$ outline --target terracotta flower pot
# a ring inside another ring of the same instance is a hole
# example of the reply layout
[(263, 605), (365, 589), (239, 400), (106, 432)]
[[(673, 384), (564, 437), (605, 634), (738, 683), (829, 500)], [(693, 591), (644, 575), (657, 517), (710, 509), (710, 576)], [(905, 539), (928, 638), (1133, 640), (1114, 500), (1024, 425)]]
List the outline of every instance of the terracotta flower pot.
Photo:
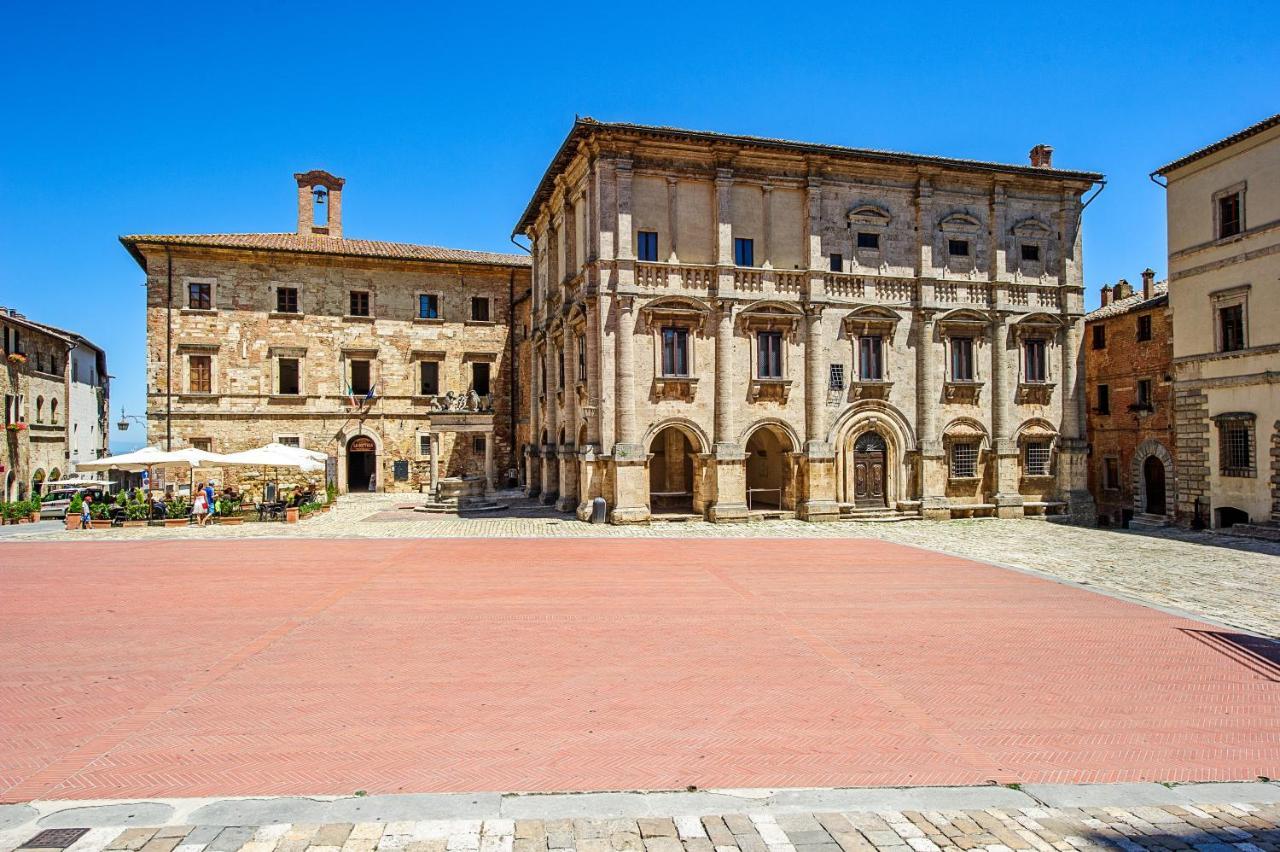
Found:
[(40, 522), (40, 511), (32, 511), (29, 518), (32, 523)]
[(111, 526), (111, 519), (95, 519), (91, 521), (91, 529), (109, 529)]
[(189, 518), (166, 518), (163, 525), (167, 528), (174, 527), (174, 528), (187, 526), (189, 523)]
[(147, 520), (125, 520), (122, 525), (127, 528), (145, 527), (147, 524)]
[(230, 515), (226, 516), (217, 516), (215, 519), (219, 525), (241, 525), (244, 521), (244, 517), (237, 515)]
[(80, 516), (68, 512), (65, 516), (65, 527), (68, 531), (81, 529), (81, 520)]
[(299, 519), (299, 511), (297, 507), (287, 507), (285, 511), (285, 523), (297, 523)]

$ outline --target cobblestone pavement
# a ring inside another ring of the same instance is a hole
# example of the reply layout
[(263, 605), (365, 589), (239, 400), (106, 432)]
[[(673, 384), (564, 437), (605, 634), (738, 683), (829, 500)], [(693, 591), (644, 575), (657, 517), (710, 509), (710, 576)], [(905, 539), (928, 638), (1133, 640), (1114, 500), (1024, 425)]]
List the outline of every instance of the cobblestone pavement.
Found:
[(961, 852), (966, 849), (987, 852), (1180, 852), (1275, 852), (1280, 849), (1280, 805), (1239, 803), (1224, 805), (1059, 808), (1037, 807), (974, 810), (799, 813), (733, 813), (703, 817), (530, 820), (472, 819), (247, 826), (181, 826), (89, 829), (65, 852), (411, 852), (736, 852)]
[(592, 526), (546, 509), (520, 509), (507, 513), (466, 517), (426, 515), (395, 507), (411, 505), (412, 495), (379, 495), (344, 496), (333, 511), (295, 525), (250, 524), (234, 527), (12, 533), (8, 541), (155, 540), (293, 538), (760, 538), (878, 538), (1017, 568), (1093, 586), (1158, 605), (1181, 609), (1222, 623), (1271, 636), (1280, 636), (1280, 544), (1250, 541), (1203, 532), (1166, 531), (1152, 534), (1076, 527), (1041, 521), (960, 520), (947, 523), (926, 522), (810, 524), (794, 520), (740, 525), (659, 522), (645, 527)]
[(348, 540), (290, 539), (5, 544), (0, 572), (0, 800), (160, 796), (591, 790), (1135, 781), (1239, 780), (1280, 776), (1280, 645), (1015, 571), (874, 539), (840, 542), (810, 539)]

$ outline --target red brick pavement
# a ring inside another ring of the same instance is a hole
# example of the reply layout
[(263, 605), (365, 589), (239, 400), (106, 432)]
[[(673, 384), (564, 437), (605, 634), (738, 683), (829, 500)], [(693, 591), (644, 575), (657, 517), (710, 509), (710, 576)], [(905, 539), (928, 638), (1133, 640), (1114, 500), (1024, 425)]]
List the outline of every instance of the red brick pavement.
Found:
[(431, 791), (895, 785), (1023, 781), (1206, 780), (1280, 776), (1280, 674), (1189, 633), (1206, 625), (1007, 570), (880, 541), (750, 540), (470, 540), (169, 542), (0, 545), (0, 799)]

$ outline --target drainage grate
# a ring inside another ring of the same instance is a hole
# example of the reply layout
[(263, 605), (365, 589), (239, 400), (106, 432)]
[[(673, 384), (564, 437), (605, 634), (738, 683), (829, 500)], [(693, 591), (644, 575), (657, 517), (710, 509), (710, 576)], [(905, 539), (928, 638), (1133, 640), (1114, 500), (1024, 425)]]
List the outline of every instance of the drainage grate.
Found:
[(62, 828), (44, 830), (23, 844), (20, 848), (31, 849), (65, 849), (73, 844), (88, 832), (88, 828)]

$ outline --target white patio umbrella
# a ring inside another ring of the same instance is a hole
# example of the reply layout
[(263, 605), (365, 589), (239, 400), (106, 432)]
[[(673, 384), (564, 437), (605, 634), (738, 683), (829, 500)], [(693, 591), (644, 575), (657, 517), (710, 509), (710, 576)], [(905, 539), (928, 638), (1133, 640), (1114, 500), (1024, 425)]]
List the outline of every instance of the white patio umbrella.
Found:
[(214, 453), (193, 448), (166, 451), (154, 446), (149, 446), (135, 452), (105, 457), (95, 460), (75, 463), (76, 472), (118, 470), (133, 472), (147, 471), (149, 483), (154, 481), (151, 475), (152, 468), (158, 466), (186, 466), (189, 472), (200, 465), (221, 464), (225, 457)]
[[(255, 466), (276, 469), (278, 479), (278, 468), (294, 468), (304, 473), (311, 473), (325, 470), (325, 454), (273, 443), (259, 447), (219, 457), (217, 464), (222, 465)], [(276, 485), (278, 491), (278, 481)]]

